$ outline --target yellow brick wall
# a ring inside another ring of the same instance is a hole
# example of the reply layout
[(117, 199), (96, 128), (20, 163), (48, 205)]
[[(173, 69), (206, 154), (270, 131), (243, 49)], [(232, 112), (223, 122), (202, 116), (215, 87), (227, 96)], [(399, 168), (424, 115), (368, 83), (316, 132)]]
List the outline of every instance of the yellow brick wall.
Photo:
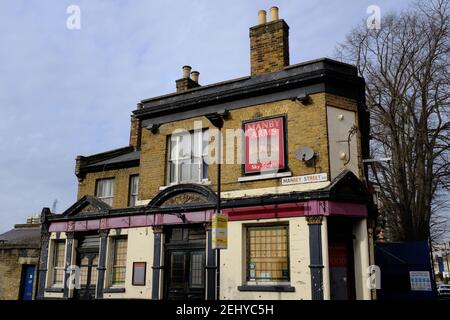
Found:
[[(39, 255), (39, 249), (27, 249), (21, 248), (19, 249), (0, 249), (0, 300), (15, 300), (19, 299), (22, 273), (24, 264), (19, 260), (23, 259), (33, 260), (33, 264), (36, 265), (34, 281), (33, 296), (34, 297), (36, 288), (37, 274), (37, 263)], [(31, 262), (29, 261), (25, 263)]]
[[(330, 94), (319, 93), (311, 95), (311, 103), (306, 105), (289, 100), (280, 101), (232, 110), (229, 119), (225, 122), (223, 139), (226, 143), (226, 129), (241, 129), (244, 121), (270, 116), (287, 115), (287, 164), (293, 176), (317, 173), (325, 173), (329, 174), (327, 118), (326, 105), (353, 111), (357, 111), (356, 101)], [(156, 135), (146, 129), (142, 130), (142, 137), (140, 167), (112, 170), (94, 173), (88, 173), (83, 181), (79, 183), (78, 199), (85, 195), (95, 195), (96, 179), (115, 177), (114, 207), (128, 207), (129, 179), (131, 174), (140, 174), (139, 193), (139, 200), (151, 199), (160, 191), (160, 187), (166, 185), (166, 171), (167, 166), (166, 153), (167, 139), (176, 129), (193, 130), (195, 121), (201, 121), (204, 128), (213, 128), (205, 116), (192, 119), (178, 121), (162, 125)], [(242, 176), (242, 164), (223, 164), (222, 169), (222, 190), (227, 191), (276, 187), (281, 185), (281, 180), (277, 179), (243, 182), (238, 182), (238, 178)], [(315, 166), (305, 164), (295, 158), (295, 150), (302, 146), (308, 146), (319, 154)], [(209, 165), (208, 178), (211, 182), (210, 186), (214, 191), (216, 188), (216, 165)], [(225, 143), (223, 159), (226, 159), (231, 147)], [(358, 131), (358, 153), (360, 158), (360, 135)], [(234, 153), (236, 156), (238, 145), (234, 143)]]
[(86, 195), (90, 195), (95, 196), (96, 190), (96, 181), (99, 179), (111, 178), (115, 178), (114, 189), (114, 194), (113, 207), (116, 208), (128, 207), (129, 185), (130, 175), (139, 174), (139, 167), (133, 167), (131, 168), (118, 169), (112, 170), (108, 170), (100, 172), (87, 173), (85, 177), (78, 185), (78, 199), (79, 199)]
[[(288, 100), (281, 101), (233, 110), (230, 113), (230, 117), (224, 124), (223, 133), (227, 129), (241, 129), (243, 121), (264, 117), (280, 115), (287, 115), (287, 134), (288, 166), (294, 176), (323, 172), (328, 173), (328, 156), (325, 102), (325, 93), (311, 95), (312, 103), (306, 105)], [(140, 199), (151, 199), (160, 191), (158, 187), (166, 185), (166, 151), (167, 137), (180, 127), (188, 131), (194, 129), (194, 121), (202, 121), (206, 129), (211, 126), (207, 119), (203, 117), (193, 119), (179, 121), (163, 125), (157, 134), (153, 134), (148, 130), (143, 130), (140, 172)], [(281, 185), (281, 181), (277, 179), (247, 182), (238, 182), (238, 178), (242, 176), (242, 164), (223, 164), (222, 169), (222, 190), (227, 191), (243, 189), (251, 189), (269, 187), (275, 187)], [(307, 146), (319, 153), (315, 171), (314, 166), (308, 166), (295, 158), (294, 151), (301, 146)], [(211, 186), (214, 190), (216, 186), (216, 165), (210, 165), (208, 173)], [(224, 144), (224, 159), (226, 159), (227, 152), (230, 147)], [(235, 145), (235, 155), (237, 145)]]

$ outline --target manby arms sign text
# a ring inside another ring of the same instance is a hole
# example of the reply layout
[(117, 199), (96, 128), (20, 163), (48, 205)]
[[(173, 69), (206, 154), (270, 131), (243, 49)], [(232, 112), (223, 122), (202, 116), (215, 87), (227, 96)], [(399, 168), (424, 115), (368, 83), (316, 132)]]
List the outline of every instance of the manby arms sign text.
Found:
[(285, 168), (284, 123), (284, 117), (278, 117), (274, 118), (244, 123), (245, 141), (245, 163), (244, 167), (245, 173), (258, 173), (266, 171), (277, 171)]

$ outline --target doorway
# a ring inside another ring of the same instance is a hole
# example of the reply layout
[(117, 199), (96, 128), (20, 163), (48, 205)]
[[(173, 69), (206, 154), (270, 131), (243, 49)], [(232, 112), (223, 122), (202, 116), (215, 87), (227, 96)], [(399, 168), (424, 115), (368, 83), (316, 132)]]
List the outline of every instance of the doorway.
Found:
[(75, 290), (74, 295), (74, 299), (79, 300), (90, 300), (95, 299), (96, 286), (97, 280), (97, 271), (99, 256), (99, 237), (95, 235), (96, 236), (85, 236), (79, 239), (79, 245), (77, 249), (77, 265), (80, 269), (80, 288)]
[(328, 248), (329, 262), (330, 284), (330, 296), (331, 300), (354, 300), (356, 297), (355, 283), (354, 264), (353, 241), (353, 222), (350, 218), (340, 217), (330, 217), (328, 220)]
[(34, 279), (35, 275), (35, 265), (23, 265), (22, 270), (21, 286), (20, 293), (20, 300), (33, 300)]
[(166, 239), (165, 246), (165, 264), (167, 267), (165, 274), (165, 283), (164, 298), (170, 300), (205, 300), (205, 266), (206, 256), (205, 252), (206, 240), (206, 233), (203, 226), (195, 226), (197, 227), (179, 228), (172, 228), (166, 229), (165, 234)]

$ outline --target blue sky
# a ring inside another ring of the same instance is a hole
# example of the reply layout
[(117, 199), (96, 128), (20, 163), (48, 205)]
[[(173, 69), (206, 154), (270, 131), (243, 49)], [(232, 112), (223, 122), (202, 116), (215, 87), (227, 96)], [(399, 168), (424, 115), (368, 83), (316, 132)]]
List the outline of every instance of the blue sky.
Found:
[[(214, 0), (169, 1), (79, 0), (1, 0), (0, 5), (0, 183), (1, 219), (0, 232), (10, 229), (13, 224), (25, 222), (26, 217), (40, 212), (43, 206), (52, 207), (53, 200), (58, 199), (57, 212), (63, 211), (76, 200), (77, 180), (74, 174), (75, 156), (87, 155), (127, 145), (129, 137), (129, 115), (141, 99), (175, 91), (175, 79), (181, 78), (181, 66), (188, 64), (200, 72), (200, 83), (207, 84), (248, 75), (250, 67), (248, 29), (257, 23), (257, 11), (276, 5), (280, 7), (280, 15), (290, 26), (290, 51), (292, 63), (333, 55), (334, 48), (355, 25), (367, 17), (366, 10), (371, 3), (380, 6), (382, 14), (391, 10), (398, 11), (407, 7), (413, 1), (316, 0), (256, 1)], [(67, 7), (73, 3), (81, 8), (81, 30), (66, 29)]]

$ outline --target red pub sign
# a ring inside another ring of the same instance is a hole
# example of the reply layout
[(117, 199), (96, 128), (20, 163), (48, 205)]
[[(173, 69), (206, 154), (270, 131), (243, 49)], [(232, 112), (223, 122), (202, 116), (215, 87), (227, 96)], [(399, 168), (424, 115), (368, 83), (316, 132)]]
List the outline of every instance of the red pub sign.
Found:
[(266, 171), (277, 171), (285, 168), (285, 155), (284, 132), (284, 116), (256, 121), (244, 123), (245, 141), (245, 161), (244, 170), (246, 174), (251, 173), (258, 173)]

